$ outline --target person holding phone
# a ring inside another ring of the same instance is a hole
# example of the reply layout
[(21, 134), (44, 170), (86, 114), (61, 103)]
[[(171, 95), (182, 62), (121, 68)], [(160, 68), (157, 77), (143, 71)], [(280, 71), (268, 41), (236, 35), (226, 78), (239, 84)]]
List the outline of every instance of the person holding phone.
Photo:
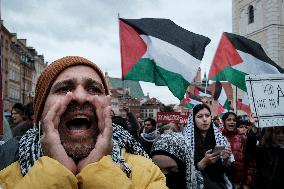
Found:
[[(198, 104), (193, 108), (193, 112), (189, 115), (188, 125), (184, 128), (183, 133), (189, 146), (192, 150), (194, 161), (195, 167), (202, 172), (203, 177), (204, 181), (204, 187), (212, 189), (217, 188), (232, 188), (232, 185), (227, 175), (227, 174), (231, 172), (231, 163), (235, 160), (231, 152), (230, 144), (217, 127), (213, 124), (211, 115), (211, 111), (209, 107), (205, 104)], [(225, 146), (223, 147), (215, 147), (216, 146)], [(221, 148), (225, 148), (222, 151)], [(219, 148), (219, 150), (216, 149)]]

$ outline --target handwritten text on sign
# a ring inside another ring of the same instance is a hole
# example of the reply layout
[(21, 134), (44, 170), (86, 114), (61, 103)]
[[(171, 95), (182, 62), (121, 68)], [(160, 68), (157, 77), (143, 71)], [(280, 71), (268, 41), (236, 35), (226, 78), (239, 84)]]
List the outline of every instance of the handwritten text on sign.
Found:
[(250, 101), (250, 105), (253, 112), (260, 118), (259, 125), (260, 127), (279, 126), (284, 126), (284, 75), (280, 74), (267, 74), (265, 75), (252, 75), (246, 76), (246, 82), (247, 90)]
[(188, 112), (182, 112), (184, 113), (176, 112), (158, 112), (157, 115), (157, 122), (160, 123), (183, 123), (183, 124), (187, 122), (188, 116)]

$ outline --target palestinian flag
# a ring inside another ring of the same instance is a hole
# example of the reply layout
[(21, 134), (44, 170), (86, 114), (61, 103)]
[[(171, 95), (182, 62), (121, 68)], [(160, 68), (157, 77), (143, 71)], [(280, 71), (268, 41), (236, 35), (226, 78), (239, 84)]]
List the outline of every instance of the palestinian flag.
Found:
[(194, 91), (194, 95), (197, 96), (204, 96), (211, 97), (211, 92), (202, 88), (201, 88), (197, 86), (195, 86)]
[(173, 95), (182, 100), (184, 97), (185, 92), (190, 83), (194, 78), (198, 69), (204, 54), (205, 48), (210, 42), (209, 38), (191, 32), (184, 29), (168, 19), (145, 18), (139, 19), (124, 19), (120, 18), (120, 38), (121, 52), (122, 74), (122, 80), (128, 80), (145, 81), (154, 83), (159, 86), (168, 86)]
[(195, 105), (200, 104), (202, 104), (201, 99), (199, 97), (192, 95), (187, 91), (186, 93), (186, 97), (185, 99), (186, 105), (184, 106), (188, 109), (192, 109)]
[(247, 95), (245, 95), (242, 99), (238, 99), (237, 101), (237, 105), (238, 109), (239, 109), (247, 113), (248, 116), (249, 114), (250, 116), (251, 112), (249, 104), (249, 100)]
[(219, 114), (220, 114), (219, 112), (223, 113), (224, 112), (228, 111), (232, 109), (230, 105), (230, 102), (229, 102), (225, 91), (221, 83), (222, 82), (217, 81), (215, 84), (215, 89), (214, 98), (213, 96), (214, 100), (215, 100), (219, 102), (219, 107), (217, 107), (218, 113)]
[(281, 68), (268, 57), (263, 49), (260, 44), (256, 42), (239, 35), (223, 32), (222, 36), (217, 49), (210, 69), (209, 76), (210, 80), (221, 81), (228, 81), (242, 90), (246, 91), (245, 79), (245, 75), (249, 75), (252, 74), (256, 75), (263, 74), (274, 74), (283, 73), (283, 69)]

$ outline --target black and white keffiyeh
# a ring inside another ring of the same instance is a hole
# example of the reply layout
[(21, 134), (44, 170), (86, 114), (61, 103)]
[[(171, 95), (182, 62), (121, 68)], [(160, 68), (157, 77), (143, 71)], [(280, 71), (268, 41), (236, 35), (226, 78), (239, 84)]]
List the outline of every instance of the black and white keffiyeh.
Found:
[[(187, 126), (185, 126), (182, 132), (186, 140), (186, 141), (194, 153), (195, 140), (194, 139), (194, 125), (192, 112), (191, 114), (190, 112), (187, 124)], [(228, 140), (224, 137), (219, 129), (214, 125), (213, 124), (214, 133), (216, 144), (217, 145), (225, 146), (229, 145)]]
[[(143, 156), (149, 158), (148, 154), (144, 151), (140, 144), (133, 137), (129, 132), (125, 130), (119, 125), (113, 124), (113, 136), (112, 138), (114, 146), (111, 155), (114, 162), (118, 167), (119, 165), (128, 177), (131, 175), (131, 169), (125, 161), (122, 149), (125, 149), (129, 153)], [(40, 157), (44, 155), (41, 147), (39, 131), (36, 127), (27, 131), (19, 141), (19, 161), (21, 169), (22, 175), (26, 175), (31, 168), (38, 159)]]
[(19, 142), (19, 160), (21, 171), (23, 175), (26, 175), (31, 168), (38, 159), (39, 157), (43, 156), (43, 151), (41, 147), (40, 140), (39, 130), (36, 128), (31, 128), (33, 129), (29, 129), (21, 138)]
[(162, 134), (159, 138), (157, 138), (153, 145), (151, 150), (151, 154), (155, 154), (155, 152), (164, 151), (172, 155), (182, 161), (185, 165), (185, 169), (186, 173), (185, 172), (186, 180), (186, 188), (189, 189), (199, 189), (204, 188), (203, 183), (203, 178), (200, 171), (196, 170), (194, 164), (194, 160), (192, 155), (192, 151), (187, 145), (183, 135), (179, 133), (170, 133), (166, 134)]
[(145, 141), (150, 142), (154, 142), (158, 135), (159, 134), (157, 130), (155, 128), (155, 130), (149, 133), (145, 133), (145, 132), (144, 130), (141, 134), (141, 136)]
[[(194, 157), (195, 142), (194, 135), (194, 123), (193, 118), (194, 120), (193, 113), (190, 113), (189, 116), (187, 124), (184, 128), (182, 132), (182, 133), (185, 138), (187, 144), (191, 150), (192, 154), (192, 157)], [(213, 125), (214, 135), (216, 143), (216, 145), (225, 146), (229, 146), (230, 144), (225, 136), (223, 136), (220, 130), (212, 123)], [(232, 188), (232, 185), (228, 178), (226, 174), (224, 174), (224, 179), (226, 183), (226, 187), (228, 188)], [(234, 162), (235, 160), (233, 154), (230, 155), (229, 160), (230, 162)]]

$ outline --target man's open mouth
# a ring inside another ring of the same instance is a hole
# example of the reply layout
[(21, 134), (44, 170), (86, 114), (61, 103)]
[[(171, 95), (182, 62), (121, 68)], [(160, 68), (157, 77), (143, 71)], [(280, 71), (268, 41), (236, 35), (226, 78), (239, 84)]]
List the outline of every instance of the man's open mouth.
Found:
[(66, 125), (69, 130), (86, 130), (90, 129), (92, 122), (90, 118), (84, 115), (78, 115), (74, 117), (66, 122)]

